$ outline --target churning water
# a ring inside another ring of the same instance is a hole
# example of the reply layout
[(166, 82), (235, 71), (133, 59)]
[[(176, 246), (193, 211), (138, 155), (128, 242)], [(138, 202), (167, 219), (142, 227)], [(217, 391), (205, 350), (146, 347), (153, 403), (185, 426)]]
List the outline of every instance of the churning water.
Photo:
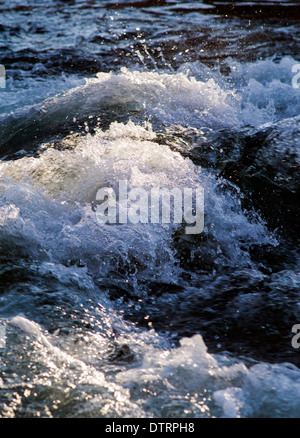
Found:
[[(300, 322), (299, 209), (300, 88), (295, 87), (293, 66), (299, 63), (299, 4), (295, 2), (219, 2), (157, 1), (17, 0), (0, 0), (0, 63), (5, 66), (6, 88), (0, 89), (0, 417), (300, 417), (300, 359), (298, 350), (292, 346), (292, 327)], [(153, 187), (204, 189), (204, 231), (198, 235), (186, 235), (181, 223), (99, 224), (95, 194), (102, 186), (114, 189), (125, 179), (129, 187), (149, 190)]]

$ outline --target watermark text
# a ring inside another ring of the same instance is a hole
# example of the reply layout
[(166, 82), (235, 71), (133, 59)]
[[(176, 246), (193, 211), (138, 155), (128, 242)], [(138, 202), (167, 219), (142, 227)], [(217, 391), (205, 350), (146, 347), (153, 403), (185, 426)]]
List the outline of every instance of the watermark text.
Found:
[(0, 88), (6, 88), (6, 73), (4, 65), (0, 64)]
[(4, 324), (0, 322), (0, 352), (6, 348), (6, 328)]
[(297, 73), (293, 76), (292, 81), (292, 87), (295, 88), (300, 88), (300, 64), (294, 64), (292, 68), (292, 73)]
[(177, 187), (171, 189), (165, 188), (152, 188), (148, 192), (145, 188), (137, 187), (128, 190), (128, 182), (125, 180), (120, 180), (118, 186), (118, 194), (110, 187), (105, 187), (98, 190), (96, 196), (96, 215), (97, 219), (100, 224), (124, 224), (153, 223), (151, 224), (163, 223), (167, 224), (174, 223), (186, 223), (185, 234), (198, 234), (202, 232), (204, 227), (204, 191), (202, 187), (198, 187), (193, 189), (188, 187), (181, 189)]

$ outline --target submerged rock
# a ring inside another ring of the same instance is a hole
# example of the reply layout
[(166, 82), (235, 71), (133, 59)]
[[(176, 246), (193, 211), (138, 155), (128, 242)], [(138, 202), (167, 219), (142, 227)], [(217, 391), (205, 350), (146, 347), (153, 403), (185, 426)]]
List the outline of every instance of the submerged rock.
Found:
[[(300, 116), (265, 125), (260, 128), (246, 127), (240, 130), (227, 129), (203, 133), (195, 131), (191, 133), (182, 131), (168, 137), (165, 142), (185, 156), (189, 157), (194, 163), (214, 171), (218, 177), (223, 177), (240, 188), (243, 194), (243, 206), (250, 210), (254, 207), (268, 223), (270, 227), (277, 230), (286, 237), (298, 238), (299, 234), (300, 212), (299, 208), (300, 182)], [(184, 138), (185, 145), (181, 144)], [(189, 143), (188, 147), (184, 146)]]

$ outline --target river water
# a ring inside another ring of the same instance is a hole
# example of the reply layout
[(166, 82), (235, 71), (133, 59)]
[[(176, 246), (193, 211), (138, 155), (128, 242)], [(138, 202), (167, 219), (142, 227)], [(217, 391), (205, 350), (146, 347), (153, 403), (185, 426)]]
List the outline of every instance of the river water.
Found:
[[(0, 0), (0, 63), (6, 68), (5, 87), (0, 89), (0, 417), (300, 417), (300, 358), (294, 325), (300, 324), (299, 205), (300, 93), (295, 67), (299, 63), (300, 9), (298, 2), (244, 2), (152, 0), (131, 1), (63, 0)], [(116, 190), (120, 181), (127, 181), (129, 189), (161, 187), (169, 189), (204, 188), (204, 228), (200, 234), (187, 234), (182, 223), (98, 223), (96, 193), (103, 186)]]

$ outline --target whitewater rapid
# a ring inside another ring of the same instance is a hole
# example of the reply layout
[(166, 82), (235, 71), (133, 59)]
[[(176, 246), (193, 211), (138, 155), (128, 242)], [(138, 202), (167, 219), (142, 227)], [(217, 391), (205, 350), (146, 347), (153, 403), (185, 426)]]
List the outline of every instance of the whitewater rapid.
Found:
[[(258, 133), (270, 128), (276, 154), (290, 155), (298, 162), (298, 117), (300, 106), (300, 93), (291, 86), (293, 58), (285, 57), (278, 64), (269, 59), (245, 64), (229, 59), (230, 73), (226, 76), (197, 62), (184, 64), (177, 72), (121, 68), (118, 72), (101, 72), (94, 77), (69, 83), (65, 91), (40, 102), (39, 89), (21, 108), (14, 108), (16, 96), (0, 94), (3, 158), (0, 163), (1, 309), (0, 320), (6, 334), (6, 348), (1, 351), (1, 416), (172, 417), (211, 417), (300, 416), (300, 370), (288, 361), (273, 363), (241, 354), (229, 353), (224, 345), (226, 333), (239, 328), (239, 315), (255, 315), (264, 313), (264, 299), (271, 301), (270, 308), (284, 308), (286, 300), (290, 299), (292, 308), (287, 318), (296, 319), (299, 305), (299, 271), (287, 263), (272, 272), (270, 260), (253, 256), (255, 248), (272, 254), (281, 248), (280, 235), (257, 210), (243, 207), (245, 194), (236, 183), (217, 173), (219, 163), (214, 154), (223, 154), (222, 145), (208, 146), (212, 135), (251, 129)], [(93, 205), (97, 191), (103, 186), (116, 188), (120, 180), (126, 180), (130, 188), (140, 187), (148, 191), (155, 187), (203, 188), (205, 193), (204, 226), (202, 241), (184, 236), (179, 224), (100, 225)], [(219, 318), (224, 332), (214, 336), (217, 352), (208, 350), (196, 312), (195, 299), (206, 300), (204, 328)], [(210, 160), (216, 163), (215, 168), (200, 166), (192, 152), (196, 145), (201, 150), (202, 145)], [(286, 333), (286, 346), (290, 347), (291, 334)], [(213, 308), (221, 297), (223, 307)], [(222, 308), (228, 312), (222, 323)], [(225, 166), (228, 160), (225, 156), (220, 163)], [(21, 99), (27, 99), (26, 93), (20, 92)]]

